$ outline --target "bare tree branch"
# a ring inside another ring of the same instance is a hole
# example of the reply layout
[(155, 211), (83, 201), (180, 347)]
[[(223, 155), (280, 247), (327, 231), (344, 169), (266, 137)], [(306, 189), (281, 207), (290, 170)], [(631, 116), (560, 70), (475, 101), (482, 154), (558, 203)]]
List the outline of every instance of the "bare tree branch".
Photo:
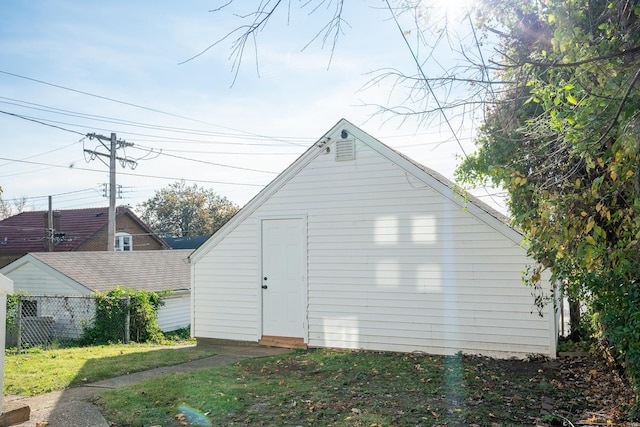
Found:
[[(259, 76), (258, 34), (267, 27), (270, 20), (283, 5), (283, 0), (261, 0), (258, 6), (250, 13), (234, 15), (242, 21), (251, 21), (235, 28), (195, 55), (178, 64), (184, 64), (197, 58), (226, 41), (231, 40), (230, 53), (229, 57), (232, 62), (232, 70), (234, 74), (232, 86), (235, 84), (249, 43), (253, 43), (253, 51), (257, 72)], [(309, 14), (314, 14), (323, 6), (329, 8), (333, 5), (334, 9), (332, 17), (316, 34), (310, 41), (303, 46), (302, 50), (307, 49), (315, 40), (322, 39), (323, 48), (330, 40), (331, 46), (331, 52), (328, 66), (330, 66), (337, 43), (343, 32), (344, 25), (349, 26), (348, 22), (343, 18), (344, 0), (308, 0), (299, 7), (302, 9), (311, 8)], [(233, 4), (235, 0), (231, 0), (221, 6), (210, 11), (219, 12)], [(291, 2), (287, 0), (288, 22), (290, 17)]]
[[(326, 68), (330, 67), (338, 40), (340, 35), (344, 34), (342, 30), (342, 24), (350, 25), (342, 17), (344, 4), (344, 0), (337, 0), (335, 10), (332, 18), (302, 49), (303, 51), (323, 34), (322, 40), (323, 38), (322, 46), (324, 47), (327, 41), (333, 33), (329, 62)], [(321, 4), (328, 2), (330, 6), (333, 1), (322, 0), (321, 2), (311, 13), (315, 12)], [(308, 4), (312, 1), (310, 0), (306, 3)]]

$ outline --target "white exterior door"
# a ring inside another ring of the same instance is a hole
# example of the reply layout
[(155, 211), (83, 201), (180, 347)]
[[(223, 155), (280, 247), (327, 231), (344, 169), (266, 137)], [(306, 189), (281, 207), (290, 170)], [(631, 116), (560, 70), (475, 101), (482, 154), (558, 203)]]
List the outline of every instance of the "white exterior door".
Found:
[(305, 301), (306, 294), (305, 275), (305, 256), (303, 219), (271, 219), (262, 221), (262, 275), (261, 279), (262, 293), (262, 336), (295, 337), (304, 337)]

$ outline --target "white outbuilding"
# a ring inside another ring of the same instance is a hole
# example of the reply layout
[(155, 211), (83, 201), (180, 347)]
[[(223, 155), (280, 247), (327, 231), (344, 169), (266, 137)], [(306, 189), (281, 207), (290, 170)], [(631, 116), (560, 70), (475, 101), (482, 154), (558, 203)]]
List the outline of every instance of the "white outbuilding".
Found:
[(192, 250), (151, 250), (147, 251), (98, 251), (76, 252), (36, 252), (28, 254), (0, 269), (1, 273), (13, 280), (15, 291), (25, 294), (32, 300), (30, 310), (32, 316), (51, 318), (54, 323), (51, 327), (59, 338), (75, 339), (79, 337), (85, 324), (95, 316), (92, 304), (90, 310), (82, 304), (67, 303), (60, 304), (60, 298), (67, 296), (87, 297), (94, 293), (102, 293), (110, 291), (117, 287), (156, 292), (170, 291), (169, 295), (163, 297), (163, 305), (158, 309), (157, 322), (161, 329), (166, 332), (188, 327), (191, 318), (190, 311), (190, 270), (187, 259)]
[[(201, 342), (216, 339), (256, 342), (270, 345), (328, 347), (441, 354), (468, 353), (503, 357), (542, 354), (553, 358), (556, 354), (557, 317), (551, 304), (540, 317), (534, 302), (533, 289), (523, 284), (523, 271), (536, 262), (528, 257), (520, 233), (510, 227), (506, 218), (476, 198), (464, 196), (444, 177), (397, 152), (345, 120), (341, 120), (247, 204), (233, 218), (189, 257), (192, 264), (192, 333)], [(550, 283), (544, 282), (541, 289), (551, 292)]]

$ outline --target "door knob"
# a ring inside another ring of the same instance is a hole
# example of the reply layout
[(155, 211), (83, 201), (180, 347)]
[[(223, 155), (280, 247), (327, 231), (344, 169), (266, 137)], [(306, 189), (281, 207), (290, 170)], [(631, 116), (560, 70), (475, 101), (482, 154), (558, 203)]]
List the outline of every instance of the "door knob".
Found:
[(266, 281), (267, 279), (267, 277), (265, 277), (262, 279)]
[(269, 287), (266, 285), (262, 285), (262, 289), (266, 289)]

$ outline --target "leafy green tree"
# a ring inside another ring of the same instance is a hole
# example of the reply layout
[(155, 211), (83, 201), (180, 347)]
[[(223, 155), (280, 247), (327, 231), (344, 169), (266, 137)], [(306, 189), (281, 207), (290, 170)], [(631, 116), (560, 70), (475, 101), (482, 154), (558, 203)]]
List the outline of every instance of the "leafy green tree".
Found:
[(499, 77), (509, 83), (490, 109), (480, 135), (477, 152), (464, 161), (457, 174), (465, 182), (476, 183), (488, 180), (507, 189), (514, 223), (526, 233), (530, 254), (540, 261), (541, 267), (530, 272), (528, 279), (533, 284), (539, 279), (541, 269), (547, 267), (571, 297), (587, 299), (597, 313), (604, 335), (615, 348), (615, 355), (623, 361), (636, 387), (640, 385), (640, 258), (640, 157), (640, 91), (637, 85), (640, 74), (640, 5), (627, 1), (549, 0), (544, 2), (530, 1), (488, 1), (482, 15), (485, 27), (500, 35), (501, 60), (497, 61)]
[(200, 187), (196, 183), (188, 187), (183, 180), (172, 184), (156, 192), (153, 197), (139, 205), (138, 208), (141, 212), (141, 219), (162, 236), (167, 237), (185, 237), (212, 234), (216, 231), (238, 211), (239, 207), (225, 197), (218, 195), (214, 191)]

